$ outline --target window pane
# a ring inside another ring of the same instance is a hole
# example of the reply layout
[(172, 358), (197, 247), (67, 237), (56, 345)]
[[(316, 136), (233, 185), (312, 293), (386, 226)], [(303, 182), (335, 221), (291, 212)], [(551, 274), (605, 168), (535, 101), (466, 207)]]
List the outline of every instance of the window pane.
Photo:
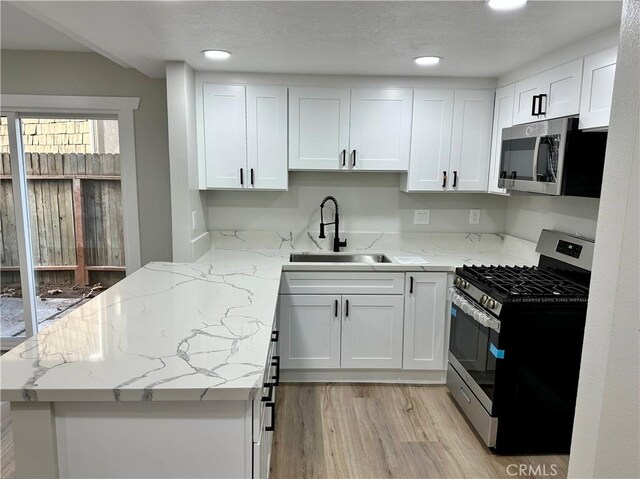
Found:
[(124, 277), (125, 264), (120, 179), (120, 162), (117, 120), (24, 118), (22, 127), (29, 200), (30, 225), (37, 294), (36, 304), (39, 328), (45, 327), (84, 303)]
[(25, 327), (19, 267), (20, 265), (14, 207), (14, 202), (8, 137), (7, 118), (3, 116), (0, 120), (0, 152), (1, 156), (0, 169), (0, 337), (17, 337), (25, 335)]

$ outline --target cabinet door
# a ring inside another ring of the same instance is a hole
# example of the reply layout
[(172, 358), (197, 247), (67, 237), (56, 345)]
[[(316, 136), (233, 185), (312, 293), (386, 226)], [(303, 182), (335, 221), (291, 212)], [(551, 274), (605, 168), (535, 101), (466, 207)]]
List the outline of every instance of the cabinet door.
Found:
[(394, 369), (400, 369), (402, 365), (403, 298), (404, 296), (342, 295), (342, 345), (341, 368)]
[(605, 127), (609, 126), (609, 121), (617, 57), (617, 48), (613, 48), (584, 58), (579, 125), (581, 129)]
[(412, 90), (396, 89), (354, 89), (351, 93), (351, 117), (349, 166), (352, 170), (393, 171), (408, 171), (411, 133), (412, 105)]
[(403, 363), (403, 369), (441, 370), (446, 369), (445, 356), (448, 348), (445, 344), (446, 332), (446, 289), (447, 277), (446, 273), (417, 273), (406, 275), (407, 282), (406, 286), (405, 303)]
[(511, 127), (513, 123), (513, 104), (514, 100), (515, 84), (510, 84), (496, 90), (494, 106), (490, 164), (488, 183), (488, 192), (495, 193), (506, 194), (506, 189), (498, 187), (498, 180), (500, 173), (500, 160), (502, 144), (502, 129)]
[(410, 160), (406, 191), (441, 191), (445, 188), (444, 177), (448, 174), (450, 157), (454, 100), (454, 90), (434, 89), (427, 90), (415, 90), (414, 95), (413, 118)]
[(579, 59), (549, 70), (543, 74), (544, 80), (544, 93), (548, 94), (546, 101), (542, 100), (541, 111), (545, 113), (540, 115), (540, 119), (549, 119), (578, 114), (580, 105), (580, 96), (582, 81), (582, 68), (583, 60)]
[(280, 346), (281, 368), (286, 369), (334, 369), (340, 367), (340, 329), (341, 305), (340, 296), (328, 295), (280, 295)]
[(526, 123), (538, 120), (539, 116), (534, 114), (533, 97), (547, 91), (543, 91), (544, 85), (544, 81), (540, 74), (517, 82), (515, 83), (513, 121), (514, 125)]
[(245, 94), (245, 86), (203, 84), (203, 126), (206, 184), (206, 188), (242, 188), (246, 183), (246, 162), (247, 158), (246, 145)]
[(456, 90), (454, 98), (453, 128), (449, 177), (447, 183), (448, 189), (459, 191), (486, 191), (488, 179), (493, 105), (494, 92), (485, 90)]
[(289, 88), (289, 165), (290, 169), (305, 170), (332, 170), (347, 169), (349, 139), (350, 89), (331, 88)]
[(288, 169), (287, 156), (287, 88), (276, 86), (248, 86), (246, 90), (247, 108), (247, 129), (248, 177), (247, 186), (251, 188), (287, 190)]

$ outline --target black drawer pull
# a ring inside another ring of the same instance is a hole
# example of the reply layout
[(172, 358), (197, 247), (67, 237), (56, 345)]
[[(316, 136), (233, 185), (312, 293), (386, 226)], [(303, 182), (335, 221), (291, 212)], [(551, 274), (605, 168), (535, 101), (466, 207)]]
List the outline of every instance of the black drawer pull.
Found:
[(244, 185), (244, 175), (243, 168), (240, 168), (240, 181), (241, 185)]
[(266, 408), (270, 408), (271, 410), (271, 424), (269, 425), (265, 425), (265, 431), (274, 431), (275, 427), (275, 422), (276, 418), (275, 411), (275, 402), (270, 402), (266, 404)]
[(279, 330), (274, 330), (273, 332), (272, 330), (271, 341), (272, 342), (278, 342), (279, 340)]
[(276, 371), (274, 376), (272, 376), (272, 380), (273, 380), (272, 384), (275, 386), (278, 386), (280, 381), (280, 356), (276, 355), (278, 356), (273, 356), (271, 365), (276, 367)]
[(346, 149), (343, 149), (341, 154), (342, 156), (342, 165), (343, 167), (346, 166)]
[(345, 316), (348, 317), (349, 315), (349, 300), (345, 300)]
[(254, 183), (254, 170), (252, 167), (250, 170), (250, 178), (251, 184), (253, 187)]
[(444, 188), (446, 187), (447, 177), (447, 172), (445, 171), (443, 171), (443, 179), (442, 188)]
[(457, 175), (458, 177), (457, 171), (454, 170), (453, 173), (454, 177), (452, 186), (455, 188), (456, 186), (457, 188)]
[(334, 317), (338, 318), (338, 300), (336, 299), (334, 303)]
[(269, 390), (268, 395), (262, 397), (261, 401), (264, 402), (272, 401), (274, 384), (272, 383), (264, 383), (264, 388), (268, 388)]
[(353, 153), (353, 160), (352, 167), (355, 167), (356, 165), (356, 151), (354, 148)]
[(414, 278), (412, 275), (410, 278), (410, 286), (409, 290), (410, 294), (413, 294), (414, 288)]

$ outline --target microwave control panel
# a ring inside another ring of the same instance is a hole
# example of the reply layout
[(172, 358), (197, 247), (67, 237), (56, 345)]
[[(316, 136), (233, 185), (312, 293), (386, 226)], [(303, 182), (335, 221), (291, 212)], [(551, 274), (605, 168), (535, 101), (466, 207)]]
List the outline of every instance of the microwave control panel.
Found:
[(574, 258), (579, 258), (582, 250), (582, 246), (574, 243), (568, 242), (563, 240), (559, 240), (556, 248), (556, 252), (570, 256)]

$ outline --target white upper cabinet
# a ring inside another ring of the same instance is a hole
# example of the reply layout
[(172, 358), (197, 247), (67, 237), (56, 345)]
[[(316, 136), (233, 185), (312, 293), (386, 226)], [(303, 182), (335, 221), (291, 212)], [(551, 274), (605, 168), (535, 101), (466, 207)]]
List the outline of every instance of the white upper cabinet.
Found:
[(610, 111), (613, 91), (617, 54), (617, 47), (584, 58), (584, 65), (580, 106), (580, 114), (579, 125), (580, 129), (607, 127), (609, 123)]
[(449, 168), (452, 131), (454, 100), (454, 94), (453, 90), (435, 89), (414, 91), (414, 100), (410, 163), (405, 190), (410, 191), (438, 191), (443, 190), (444, 177)]
[(408, 174), (403, 177), (401, 188), (405, 191), (486, 191), (487, 184), (490, 150), (492, 113), (494, 92), (487, 90), (457, 90), (430, 89), (415, 91), (411, 148), (411, 157)]
[(582, 59), (578, 59), (517, 82), (515, 86), (513, 124), (519, 124), (573, 115), (577, 115), (580, 108), (580, 93), (582, 81)]
[(205, 173), (206, 188), (242, 188), (245, 179), (247, 152), (245, 112), (245, 86), (237, 86), (202, 84), (202, 131), (204, 143), (204, 161), (200, 160), (200, 166), (204, 167)]
[(198, 98), (198, 127), (200, 183), (201, 189), (286, 189), (288, 176), (287, 155), (287, 87), (220, 85), (201, 83), (201, 97)]
[(292, 87), (289, 91), (289, 169), (330, 170), (348, 169), (347, 161), (349, 145), (350, 89), (341, 88), (302, 88)]
[(453, 191), (486, 191), (487, 187), (490, 152), (491, 130), (494, 92), (485, 90), (456, 90), (454, 97), (454, 108), (450, 165), (450, 177), (448, 183)]
[(406, 171), (408, 167), (411, 136), (412, 104), (413, 91), (405, 89), (354, 89), (351, 93), (351, 118), (349, 167), (354, 170), (395, 171)]
[(445, 357), (447, 353), (446, 334), (446, 295), (447, 273), (407, 273), (406, 278), (404, 336), (403, 361), (403, 369), (441, 370), (446, 369), (446, 362)]
[(287, 88), (276, 86), (247, 86), (246, 91), (247, 123), (247, 153), (248, 187), (260, 189), (287, 189), (288, 181), (287, 149)]
[(500, 172), (500, 159), (502, 143), (502, 129), (513, 126), (513, 111), (515, 88), (515, 84), (512, 83), (496, 90), (493, 117), (493, 127), (491, 145), (491, 154), (488, 184), (488, 192), (493, 193), (506, 194), (506, 189), (498, 188), (498, 180)]

